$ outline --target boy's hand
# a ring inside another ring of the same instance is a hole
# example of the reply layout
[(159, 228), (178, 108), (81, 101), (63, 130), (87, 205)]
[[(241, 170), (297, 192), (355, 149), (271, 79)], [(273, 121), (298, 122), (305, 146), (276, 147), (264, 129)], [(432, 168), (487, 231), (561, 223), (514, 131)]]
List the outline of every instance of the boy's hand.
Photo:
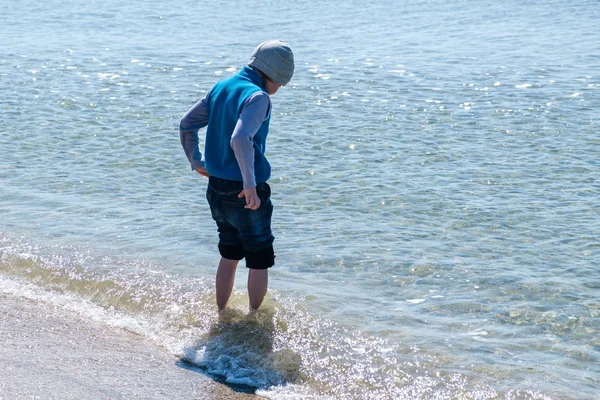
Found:
[(210, 176), (207, 172), (205, 167), (200, 167), (195, 169), (195, 171), (201, 175), (202, 175), (208, 178)]
[(245, 189), (241, 191), (237, 198), (241, 198), (245, 197), (246, 201), (246, 205), (244, 208), (253, 210), (257, 210), (260, 206), (261, 205), (261, 201), (258, 196), (256, 191), (256, 187)]

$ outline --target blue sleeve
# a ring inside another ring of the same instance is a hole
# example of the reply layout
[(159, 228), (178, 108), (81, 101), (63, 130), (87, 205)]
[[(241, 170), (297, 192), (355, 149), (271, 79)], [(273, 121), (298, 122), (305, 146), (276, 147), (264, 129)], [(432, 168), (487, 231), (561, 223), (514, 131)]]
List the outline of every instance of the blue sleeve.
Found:
[(180, 139), (185, 153), (190, 163), (193, 170), (205, 166), (202, 153), (199, 148), (199, 142), (198, 131), (208, 125), (208, 114), (206, 98), (205, 96), (189, 110), (183, 117), (180, 122)]
[(235, 154), (236, 159), (240, 168), (243, 180), (243, 185), (244, 189), (251, 188), (256, 186), (254, 166), (255, 156), (255, 151), (253, 143), (253, 137), (269, 115), (271, 106), (269, 95), (262, 91), (254, 94), (248, 98), (244, 104), (238, 120), (231, 138), (230, 144)]

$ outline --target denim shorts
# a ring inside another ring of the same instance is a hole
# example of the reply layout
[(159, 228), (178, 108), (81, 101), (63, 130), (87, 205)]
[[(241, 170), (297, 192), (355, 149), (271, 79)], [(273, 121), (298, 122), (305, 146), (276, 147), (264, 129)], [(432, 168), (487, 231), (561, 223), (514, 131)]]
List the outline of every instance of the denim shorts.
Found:
[(210, 206), (212, 216), (216, 223), (219, 234), (219, 251), (222, 257), (232, 260), (246, 259), (246, 267), (253, 269), (265, 269), (273, 266), (275, 257), (273, 247), (274, 236), (271, 231), (271, 221), (273, 206), (270, 199), (271, 193), (270, 186), (266, 183), (258, 183), (256, 187), (258, 197), (262, 201), (260, 206), (256, 211), (244, 208), (246, 204), (245, 197), (238, 198), (239, 193), (243, 190), (243, 182), (227, 180), (210, 176), (207, 192), (207, 199)]

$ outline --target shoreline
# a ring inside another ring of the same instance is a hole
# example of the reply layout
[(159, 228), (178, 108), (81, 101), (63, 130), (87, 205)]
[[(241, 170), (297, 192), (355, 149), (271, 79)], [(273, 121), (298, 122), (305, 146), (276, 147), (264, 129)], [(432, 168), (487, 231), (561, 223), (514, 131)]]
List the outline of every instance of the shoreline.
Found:
[(119, 399), (124, 398), (181, 399), (186, 398), (220, 400), (257, 399), (256, 395), (240, 393), (201, 374), (177, 365), (177, 359), (136, 334), (106, 326), (98, 322), (84, 320), (77, 314), (20, 297), (18, 298), (0, 294), (0, 364), (4, 367), (0, 384), (0, 400), (21, 398), (68, 399)]

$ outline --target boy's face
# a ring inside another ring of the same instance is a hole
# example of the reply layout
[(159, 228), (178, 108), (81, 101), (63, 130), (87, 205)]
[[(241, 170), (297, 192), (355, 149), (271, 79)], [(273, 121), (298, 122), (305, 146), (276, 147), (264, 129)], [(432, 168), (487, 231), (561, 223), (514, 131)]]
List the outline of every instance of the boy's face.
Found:
[(274, 95), (278, 90), (278, 89), (282, 86), (277, 83), (269, 79), (265, 79), (266, 86), (266, 90), (269, 95)]

